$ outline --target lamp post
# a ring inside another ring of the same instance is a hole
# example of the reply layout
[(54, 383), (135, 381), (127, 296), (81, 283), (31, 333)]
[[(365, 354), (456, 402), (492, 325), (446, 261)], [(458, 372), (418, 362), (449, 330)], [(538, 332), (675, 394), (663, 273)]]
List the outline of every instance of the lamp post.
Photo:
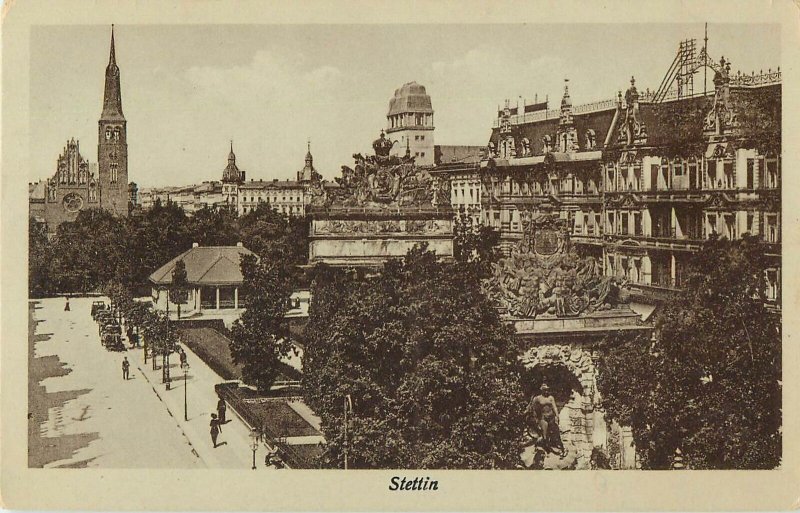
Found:
[(344, 421), (343, 419), (344, 427), (344, 469), (347, 470), (348, 468), (348, 434), (347, 430), (348, 424), (348, 408), (352, 413), (352, 402), (349, 394), (344, 397)]
[(184, 419), (188, 422), (187, 390), (188, 384), (188, 377), (189, 363), (184, 363), (182, 364), (184, 375)]
[(258, 448), (259, 440), (259, 435), (256, 429), (252, 429), (250, 434), (251, 438), (252, 460), (252, 470), (256, 470), (256, 452)]

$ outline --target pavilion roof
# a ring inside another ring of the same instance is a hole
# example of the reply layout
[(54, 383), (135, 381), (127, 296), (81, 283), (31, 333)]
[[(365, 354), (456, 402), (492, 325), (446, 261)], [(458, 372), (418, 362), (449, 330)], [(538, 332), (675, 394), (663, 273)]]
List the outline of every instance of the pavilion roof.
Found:
[(177, 262), (182, 259), (186, 268), (188, 284), (200, 286), (242, 284), (243, 278), (240, 267), (241, 255), (255, 255), (253, 252), (242, 246), (218, 246), (202, 247), (198, 246), (185, 251), (168, 262), (151, 274), (149, 278), (152, 283), (158, 285), (170, 285), (172, 281), (172, 274)]

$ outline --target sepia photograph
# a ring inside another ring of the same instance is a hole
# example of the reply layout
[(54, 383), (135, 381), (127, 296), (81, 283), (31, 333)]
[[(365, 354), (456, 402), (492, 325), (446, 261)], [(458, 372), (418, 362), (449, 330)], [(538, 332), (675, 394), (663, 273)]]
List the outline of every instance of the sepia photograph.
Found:
[(656, 22), (612, 21), (532, 23), (505, 21), (396, 23), (340, 22), (171, 22), (98, 15), (79, 23), (32, 23), (27, 31), (26, 104), (18, 109), (28, 130), (14, 135), (26, 166), (13, 174), (27, 176), (27, 225), (14, 266), (20, 306), (27, 286), (27, 316), (2, 317), (18, 327), (17, 349), (28, 364), (15, 398), (27, 407), (27, 432), (12, 443), (27, 447), (25, 467), (66, 479), (83, 473), (209, 471), (261, 481), (290, 478), (296, 487), (313, 471), (375, 470), (384, 498), (396, 492), (442, 493), (453, 470), (513, 471), (513, 479), (557, 480), (554, 476), (683, 475), (698, 471), (762, 471), (765, 479), (786, 470), (785, 387), (784, 320), (794, 294), (784, 292), (783, 195), (784, 145), (797, 143), (783, 138), (784, 41), (798, 37), (779, 22), (716, 17), (705, 15)]

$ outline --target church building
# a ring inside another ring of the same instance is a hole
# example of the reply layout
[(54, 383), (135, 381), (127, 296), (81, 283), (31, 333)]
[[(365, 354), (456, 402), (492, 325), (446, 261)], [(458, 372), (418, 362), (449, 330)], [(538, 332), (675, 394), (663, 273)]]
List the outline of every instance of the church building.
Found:
[(92, 208), (101, 208), (121, 216), (127, 216), (132, 205), (131, 200), (136, 198), (136, 184), (128, 184), (128, 160), (126, 120), (122, 108), (120, 80), (120, 71), (116, 62), (114, 36), (112, 25), (109, 61), (105, 73), (105, 86), (102, 112), (98, 124), (98, 147), (97, 164), (91, 163), (81, 155), (79, 142), (74, 139), (68, 141), (57, 161), (55, 175), (43, 183), (31, 185), (29, 200), (30, 216), (47, 226), (48, 232), (53, 234), (60, 223), (74, 221), (81, 210)]

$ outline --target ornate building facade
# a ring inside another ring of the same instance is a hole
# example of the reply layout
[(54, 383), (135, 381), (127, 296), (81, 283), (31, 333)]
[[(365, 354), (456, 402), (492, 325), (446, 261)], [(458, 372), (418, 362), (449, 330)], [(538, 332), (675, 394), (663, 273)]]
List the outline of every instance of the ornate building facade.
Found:
[(657, 99), (651, 91), (639, 92), (633, 78), (624, 95), (620, 92), (615, 99), (573, 107), (567, 83), (559, 109), (511, 109), (508, 105), (499, 113), (488, 147), (489, 157), (476, 166), (463, 166), (449, 171), (451, 183), (456, 185), (466, 177), (479, 176), (482, 188), (480, 214), (484, 222), (500, 230), (503, 249), (507, 254), (522, 236), (522, 216), (550, 212), (569, 223), (572, 239), (583, 253), (598, 258), (606, 275), (627, 278), (633, 293), (644, 299), (658, 300), (681, 286), (688, 257), (713, 235), (736, 239), (747, 233), (760, 237), (774, 265), (767, 273), (768, 300), (780, 307), (780, 142), (781, 102), (780, 71), (749, 75), (731, 74), (729, 62), (714, 63), (714, 90), (706, 93)]
[(127, 127), (122, 107), (119, 67), (116, 62), (114, 35), (112, 26), (109, 61), (105, 73), (105, 82), (103, 108), (98, 124), (98, 164), (92, 164), (80, 154), (79, 142), (74, 139), (68, 141), (57, 161), (55, 175), (40, 185), (32, 185), (29, 199), (30, 215), (47, 226), (49, 232), (53, 234), (60, 223), (74, 220), (80, 211), (89, 208), (103, 208), (117, 215), (127, 216), (137, 197), (137, 185), (128, 183)]

